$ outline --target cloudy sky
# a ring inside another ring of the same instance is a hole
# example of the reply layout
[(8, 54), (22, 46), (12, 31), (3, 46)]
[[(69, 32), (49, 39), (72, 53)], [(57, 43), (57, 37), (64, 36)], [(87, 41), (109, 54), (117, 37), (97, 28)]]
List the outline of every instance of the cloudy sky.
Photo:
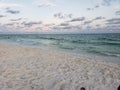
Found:
[(112, 32), (116, 33), (120, 33), (120, 0), (0, 0), (0, 33), (108, 33)]

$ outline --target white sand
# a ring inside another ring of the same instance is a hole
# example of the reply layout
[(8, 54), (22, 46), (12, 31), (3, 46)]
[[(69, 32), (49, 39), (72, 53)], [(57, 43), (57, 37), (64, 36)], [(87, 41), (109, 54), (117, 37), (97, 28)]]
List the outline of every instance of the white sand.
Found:
[(81, 86), (86, 88), (86, 90), (116, 90), (120, 83), (120, 65), (118, 64), (109, 63), (92, 60), (86, 59), (82, 59), (76, 56), (69, 55), (54, 51), (43, 50), (36, 48), (25, 47), (19, 46), (5, 45), (1, 45), (0, 43), (0, 90), (80, 90)]

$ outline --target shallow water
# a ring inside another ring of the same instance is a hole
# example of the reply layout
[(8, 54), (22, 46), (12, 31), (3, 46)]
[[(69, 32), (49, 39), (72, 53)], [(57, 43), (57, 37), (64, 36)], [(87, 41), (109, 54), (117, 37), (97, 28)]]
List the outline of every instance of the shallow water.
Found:
[(9, 35), (5, 34), (7, 35), (0, 35), (0, 42), (3, 43), (15, 44), (22, 45), (33, 46), (43, 48), (59, 50), (66, 52), (73, 53), (78, 55), (87, 57), (97, 59), (95, 58), (99, 59), (98, 58), (103, 60), (115, 62), (119, 62), (120, 64), (120, 34), (18, 34), (20, 35), (16, 34)]

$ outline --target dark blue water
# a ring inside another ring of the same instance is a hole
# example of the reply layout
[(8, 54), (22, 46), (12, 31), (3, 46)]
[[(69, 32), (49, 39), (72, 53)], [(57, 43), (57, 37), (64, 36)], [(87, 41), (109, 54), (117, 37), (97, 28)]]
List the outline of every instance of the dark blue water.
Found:
[(16, 44), (23, 45), (34, 46), (42, 48), (53, 49), (64, 51), (72, 53), (75, 53), (82, 56), (89, 56), (91, 59), (92, 57), (96, 58), (100, 57), (100, 58), (113, 61), (120, 62), (120, 34), (22, 34), (18, 35), (12, 34), (14, 35), (0, 35), (0, 42), (3, 43)]

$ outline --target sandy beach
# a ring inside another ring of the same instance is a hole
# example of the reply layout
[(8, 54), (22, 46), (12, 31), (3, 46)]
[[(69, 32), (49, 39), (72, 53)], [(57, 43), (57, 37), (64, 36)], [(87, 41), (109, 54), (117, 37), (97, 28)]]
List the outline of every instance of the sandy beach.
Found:
[(24, 46), (20, 46), (0, 44), (0, 90), (80, 90), (81, 86), (86, 88), (86, 90), (116, 90), (120, 83), (120, 64), (111, 63), (99, 61), (97, 60), (93, 60), (81, 58), (76, 56), (63, 53), (55, 51), (47, 50), (45, 50), (38, 48)]

